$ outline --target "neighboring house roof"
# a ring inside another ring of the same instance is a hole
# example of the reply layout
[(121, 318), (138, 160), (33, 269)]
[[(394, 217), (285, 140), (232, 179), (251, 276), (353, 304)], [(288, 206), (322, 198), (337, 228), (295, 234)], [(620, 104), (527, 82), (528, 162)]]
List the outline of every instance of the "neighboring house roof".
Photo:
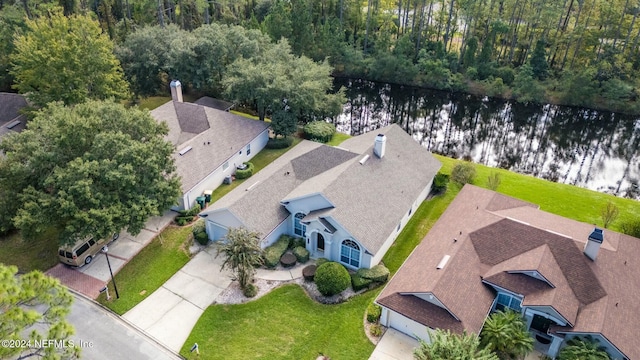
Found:
[(0, 138), (9, 133), (22, 131), (25, 127), (27, 118), (19, 112), (20, 110), (28, 105), (27, 101), (22, 95), (11, 93), (4, 93), (0, 92)]
[[(267, 235), (289, 215), (282, 203), (311, 194), (321, 193), (334, 207), (319, 213), (309, 213), (306, 218), (320, 217), (329, 231), (335, 231), (335, 227), (325, 217), (330, 217), (342, 226), (373, 255), (377, 252), (419, 195), (431, 181), (441, 166), (435, 158), (397, 125), (391, 125), (374, 132), (348, 139), (339, 148), (305, 141), (289, 151), (289, 160), (276, 166), (278, 170), (269, 170), (269, 176), (253, 179), (251, 190), (237, 189), (211, 206), (215, 209), (226, 208), (241, 219), (246, 226)], [(381, 159), (373, 154), (374, 139), (379, 132), (387, 136), (385, 156)], [(359, 161), (366, 153), (370, 158), (362, 165)]]
[[(169, 128), (167, 139), (177, 147), (174, 156), (178, 175), (181, 177), (183, 193), (188, 191), (239, 151), (245, 151), (244, 147), (268, 128), (269, 124), (261, 121), (257, 121), (202, 105), (174, 101), (170, 101), (151, 111), (151, 115), (158, 121), (165, 121)], [(182, 155), (178, 153), (190, 147), (192, 148)]]
[[(600, 333), (615, 345), (629, 358), (640, 358), (640, 348), (636, 347), (635, 333), (640, 322), (640, 303), (636, 300), (640, 293), (640, 262), (636, 261), (640, 254), (640, 240), (629, 236), (605, 230), (605, 239), (594, 262), (583, 254), (584, 245), (594, 226), (544, 212), (528, 203), (467, 184), (423, 240), (405, 262), (377, 299), (378, 303), (432, 328), (446, 328), (456, 332), (479, 332), (495, 298), (494, 292), (484, 282), (524, 296), (523, 306), (550, 306), (570, 324), (566, 327), (555, 329), (559, 332)], [(424, 293), (433, 294), (450, 312), (448, 321), (441, 320), (442, 309), (438, 307), (438, 315), (429, 315), (435, 306), (415, 296)], [(437, 265), (446, 254), (450, 259), (442, 269), (437, 269)]]
[(205, 96), (198, 99), (194, 102), (196, 104), (224, 111), (228, 111), (234, 107), (234, 104), (226, 101)]

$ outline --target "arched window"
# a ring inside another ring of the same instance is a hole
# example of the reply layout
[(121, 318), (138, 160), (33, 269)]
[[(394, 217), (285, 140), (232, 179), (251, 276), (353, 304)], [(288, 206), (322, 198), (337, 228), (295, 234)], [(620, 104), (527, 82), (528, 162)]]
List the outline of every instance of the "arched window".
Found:
[(354, 267), (359, 267), (360, 253), (360, 249), (358, 245), (354, 241), (350, 240), (343, 240), (341, 247), (341, 262), (350, 265)]
[(301, 221), (305, 216), (305, 214), (301, 213), (296, 213), (294, 219), (294, 233), (299, 236), (303, 237), (304, 236), (306, 231), (306, 227), (305, 225), (301, 223)]

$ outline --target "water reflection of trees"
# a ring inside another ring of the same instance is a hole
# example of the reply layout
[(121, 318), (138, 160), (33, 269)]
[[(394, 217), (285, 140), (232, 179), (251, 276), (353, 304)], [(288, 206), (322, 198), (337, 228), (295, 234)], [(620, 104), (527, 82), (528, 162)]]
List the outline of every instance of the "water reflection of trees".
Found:
[(638, 198), (640, 176), (638, 154), (640, 143), (640, 120), (624, 115), (581, 108), (526, 104), (494, 99), (482, 98), (467, 94), (455, 94), (395, 85), (356, 80), (336, 80), (345, 86), (348, 100), (342, 115), (335, 120), (338, 130), (356, 135), (368, 132), (396, 122), (417, 141), (432, 152), (528, 174), (550, 180), (582, 186), (623, 196)]

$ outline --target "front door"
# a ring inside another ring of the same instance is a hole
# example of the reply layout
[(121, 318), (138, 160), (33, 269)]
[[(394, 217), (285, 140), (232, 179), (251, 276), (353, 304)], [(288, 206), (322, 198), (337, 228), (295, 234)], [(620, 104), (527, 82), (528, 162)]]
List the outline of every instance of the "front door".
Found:
[(325, 241), (323, 235), (319, 233), (317, 233), (317, 250), (320, 251), (324, 252), (325, 246)]

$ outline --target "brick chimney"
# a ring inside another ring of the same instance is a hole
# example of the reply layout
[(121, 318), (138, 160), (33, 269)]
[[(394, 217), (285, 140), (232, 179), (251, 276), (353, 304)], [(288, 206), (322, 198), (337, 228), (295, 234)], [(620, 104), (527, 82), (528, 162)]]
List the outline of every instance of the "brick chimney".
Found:
[(183, 102), (182, 89), (180, 81), (176, 80), (173, 80), (170, 84), (172, 99), (174, 101)]
[(584, 248), (584, 254), (589, 258), (594, 261), (595, 261), (598, 254), (600, 248), (604, 240), (603, 229), (595, 228), (589, 236)]

